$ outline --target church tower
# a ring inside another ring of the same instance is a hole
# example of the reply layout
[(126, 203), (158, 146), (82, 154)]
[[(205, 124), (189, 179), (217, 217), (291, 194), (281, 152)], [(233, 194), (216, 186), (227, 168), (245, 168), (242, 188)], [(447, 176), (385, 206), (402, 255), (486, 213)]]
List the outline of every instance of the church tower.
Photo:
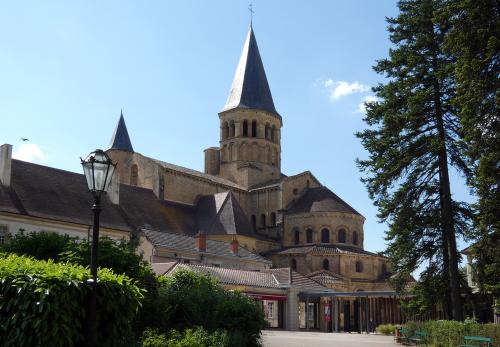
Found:
[(220, 166), (219, 175), (246, 187), (251, 187), (262, 183), (280, 178), (281, 154), (280, 138), (282, 123), (282, 118), (276, 111), (252, 27), (250, 27), (236, 71), (229, 96), (223, 109), (219, 114), (220, 122)]

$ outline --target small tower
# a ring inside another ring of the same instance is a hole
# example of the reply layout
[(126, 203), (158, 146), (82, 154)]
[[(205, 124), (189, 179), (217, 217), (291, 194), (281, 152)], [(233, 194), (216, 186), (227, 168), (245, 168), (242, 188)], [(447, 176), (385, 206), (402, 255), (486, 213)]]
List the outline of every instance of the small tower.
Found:
[(220, 123), (220, 170), (219, 175), (246, 187), (250, 187), (271, 180), (280, 178), (281, 151), (280, 140), (280, 132), (282, 125), (282, 118), (276, 111), (252, 27), (250, 27), (236, 71), (229, 96), (223, 110), (219, 113)]
[(121, 112), (120, 117), (114, 133), (112, 137), (110, 142), (109, 149), (114, 149), (126, 151), (130, 152), (134, 152), (130, 139), (125, 123), (122, 111)]

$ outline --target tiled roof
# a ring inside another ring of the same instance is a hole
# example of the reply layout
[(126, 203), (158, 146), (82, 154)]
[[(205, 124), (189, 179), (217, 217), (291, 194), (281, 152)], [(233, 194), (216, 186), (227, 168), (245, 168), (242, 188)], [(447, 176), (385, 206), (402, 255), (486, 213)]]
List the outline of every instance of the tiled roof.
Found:
[[(197, 253), (195, 238), (187, 235), (178, 234), (142, 229), (144, 233), (153, 245), (183, 251), (196, 251)], [(245, 248), (240, 246), (237, 255), (233, 255), (230, 249), (229, 243), (221, 241), (207, 239), (206, 250), (204, 253), (214, 254), (215, 255), (234, 258), (234, 257), (271, 264), (270, 260), (255, 253), (251, 252)]]
[(231, 191), (205, 196), (200, 198), (196, 207), (196, 215), (200, 231), (212, 235), (243, 235), (256, 238), (262, 238), (254, 231), (250, 222)]
[(340, 275), (327, 270), (320, 270), (307, 274), (307, 277), (312, 279), (324, 285), (333, 284), (343, 283), (345, 282), (345, 278), (344, 277)]
[(287, 211), (288, 214), (308, 213), (317, 212), (340, 212), (356, 214), (361, 216), (362, 215), (349, 205), (325, 186), (313, 188), (307, 189), (305, 193), (301, 197), (294, 201), (288, 206)]
[(167, 169), (189, 175), (197, 177), (204, 180), (207, 180), (214, 183), (228, 187), (246, 191), (246, 188), (235, 183), (229, 180), (219, 177), (211, 175), (198, 171), (180, 166), (151, 158), (148, 158), (161, 166)]
[[(299, 273), (291, 270), (292, 274), (292, 278), (291, 285), (300, 287), (306, 290), (313, 291), (324, 291), (329, 290), (322, 285), (322, 284)], [(265, 269), (260, 271), (264, 272), (268, 272), (273, 274), (282, 286), (290, 285), (290, 268), (278, 268), (276, 269)]]
[(289, 254), (306, 254), (319, 255), (336, 254), (340, 253), (345, 254), (381, 256), (379, 255), (362, 249), (357, 247), (347, 246), (341, 245), (335, 244), (337, 245), (321, 245), (299, 246), (290, 247), (278, 250), (274, 250), (267, 253), (270, 254), (278, 254), (282, 255)]
[(237, 68), (232, 84), (230, 93), (222, 112), (236, 108), (257, 109), (265, 110), (270, 112), (281, 118), (275, 108), (271, 93), (252, 27), (250, 27)]

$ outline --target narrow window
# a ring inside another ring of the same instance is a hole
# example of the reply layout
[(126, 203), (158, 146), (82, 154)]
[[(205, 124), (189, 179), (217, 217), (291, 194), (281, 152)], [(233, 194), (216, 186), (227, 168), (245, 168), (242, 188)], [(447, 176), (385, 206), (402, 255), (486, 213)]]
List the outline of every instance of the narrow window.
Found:
[(131, 166), (130, 179), (130, 184), (136, 186), (137, 186), (138, 182), (138, 168), (136, 164), (135, 164)]
[(329, 270), (329, 263), (328, 259), (324, 259), (323, 262), (323, 269), (325, 270)]
[(255, 232), (257, 230), (256, 217), (255, 215), (252, 215), (251, 218), (252, 227)]
[(360, 261), (356, 261), (356, 266), (355, 264), (356, 270), (356, 272), (360, 272), (359, 273), (363, 272), (363, 263)]
[(243, 135), (244, 137), (248, 137), (248, 121), (246, 120), (244, 120), (243, 125)]
[(300, 242), (300, 232), (299, 230), (295, 230), (294, 233), (294, 241), (295, 245), (298, 245)]
[(253, 121), (252, 122), (252, 137), (257, 137), (257, 121), (255, 120)]
[(265, 129), (265, 139), (270, 139), (270, 125), (268, 124), (266, 124)]
[(234, 121), (231, 121), (230, 124), (230, 128), (229, 135), (230, 137), (234, 137), (235, 135), (235, 125)]
[(266, 216), (265, 214), (261, 214), (261, 226), (262, 228), (266, 228)]
[(346, 241), (346, 231), (344, 229), (340, 229), (338, 232), (338, 242), (341, 243), (345, 243)]
[(290, 264), (293, 271), (297, 271), (297, 263), (295, 259), (292, 259), (291, 262), (291, 264)]
[(354, 245), (358, 245), (358, 235), (357, 231), (354, 231), (353, 234), (353, 241), (352, 241)]
[(224, 122), (223, 129), (223, 139), (227, 139), (229, 136), (229, 127), (227, 122)]
[(271, 224), (274, 228), (276, 225), (276, 215), (273, 211), (270, 216), (271, 218)]
[(308, 243), (312, 243), (313, 241), (313, 230), (311, 229), (307, 229), (306, 234), (306, 242)]
[(321, 232), (321, 242), (324, 243), (329, 243), (330, 241), (330, 232), (327, 228), (323, 228)]

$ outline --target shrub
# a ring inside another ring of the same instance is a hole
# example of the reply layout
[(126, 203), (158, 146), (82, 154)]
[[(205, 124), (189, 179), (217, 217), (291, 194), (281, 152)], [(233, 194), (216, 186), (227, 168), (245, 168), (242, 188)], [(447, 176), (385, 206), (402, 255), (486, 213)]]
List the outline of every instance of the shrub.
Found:
[(21, 231), (10, 238), (8, 242), (0, 246), (4, 252), (15, 253), (21, 255), (31, 256), (37, 259), (44, 260), (51, 259), (55, 261), (59, 261), (59, 254), (65, 251), (69, 243), (76, 239), (75, 238), (71, 238), (67, 235), (62, 235), (52, 232), (35, 232), (25, 233)]
[(157, 320), (152, 327), (159, 329), (163, 333), (173, 328), (180, 331), (197, 327), (202, 327), (210, 332), (214, 332), (220, 329), (227, 330), (229, 340), (235, 342), (230, 345), (247, 346), (260, 346), (260, 331), (266, 326), (262, 310), (255, 301), (240, 293), (225, 291), (214, 279), (199, 273), (187, 271), (178, 271), (173, 275), (163, 279), (156, 302), (155, 313)]
[(377, 332), (381, 334), (388, 335), (394, 334), (396, 328), (394, 325), (390, 324), (381, 324), (376, 328)]
[(411, 322), (407, 323), (405, 327), (409, 328), (412, 332), (418, 331), (416, 330), (429, 332), (429, 342), (432, 346), (441, 347), (449, 347), (463, 345), (464, 341), (464, 336), (481, 336), (493, 338), (493, 346), (500, 347), (500, 325), (496, 324), (484, 324), (478, 323), (472, 320), (467, 320), (464, 322), (441, 320), (443, 321)]
[[(90, 288), (87, 282), (90, 276), (88, 268), (67, 263), (55, 263), (51, 261), (42, 261), (23, 256), (0, 254), (0, 346), (74, 346), (82, 343), (86, 316), (87, 299)], [(134, 284), (131, 279), (123, 275), (117, 275), (108, 269), (99, 269), (99, 284), (97, 288), (98, 308), (98, 338), (103, 345), (110, 346), (130, 345), (130, 325), (143, 296), (141, 289)]]
[(220, 330), (210, 333), (206, 330), (200, 327), (193, 329), (188, 329), (183, 332), (180, 332), (176, 330), (171, 330), (167, 333), (161, 333), (157, 330), (147, 329), (144, 333), (139, 345), (142, 347), (226, 347), (235, 346), (230, 343), (226, 332)]

